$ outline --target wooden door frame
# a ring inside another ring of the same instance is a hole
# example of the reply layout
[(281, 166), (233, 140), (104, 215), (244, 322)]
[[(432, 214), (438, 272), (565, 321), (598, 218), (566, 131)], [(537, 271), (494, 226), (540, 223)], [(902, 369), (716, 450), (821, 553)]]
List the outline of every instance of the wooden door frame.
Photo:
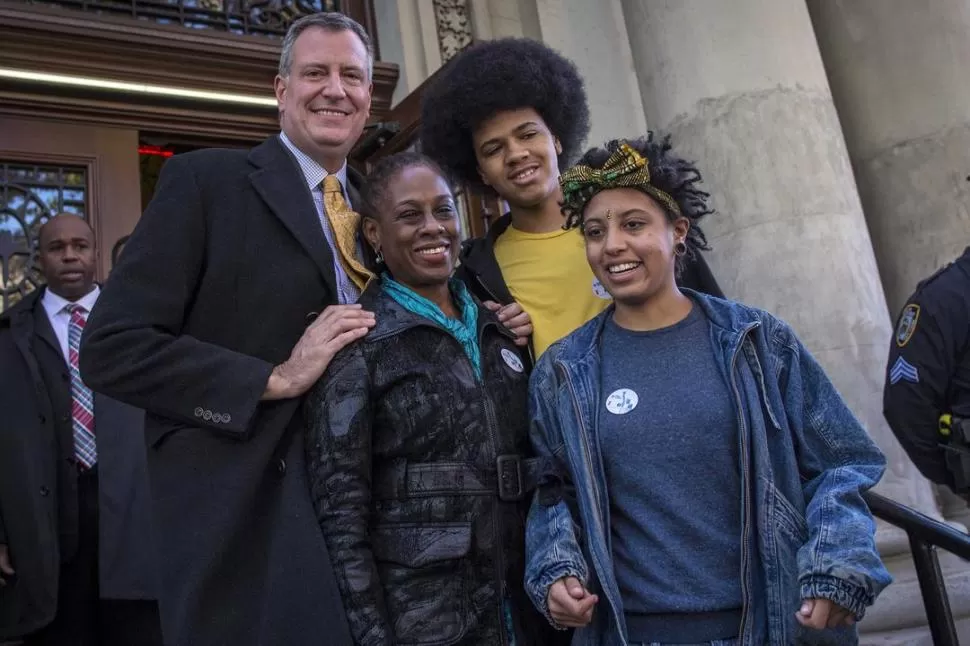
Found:
[[(97, 248), (97, 265), (96, 278), (101, 281), (105, 280), (111, 268), (111, 250), (118, 239), (131, 233), (141, 215), (141, 204), (138, 153), (138, 132), (132, 129), (123, 129), (77, 124), (51, 123), (42, 120), (13, 118), (0, 115), (0, 131), (5, 133), (0, 157), (26, 163), (77, 166), (86, 169), (87, 209), (86, 216), (94, 231)], [(49, 141), (58, 141), (55, 146)]]
[[(280, 53), (280, 39), (239, 35), (95, 14), (79, 10), (0, 0), (0, 67), (38, 72), (243, 95), (274, 99), (273, 84)], [(280, 130), (276, 105), (250, 105), (162, 96), (137, 96), (116, 90), (53, 87), (32, 81), (5, 79), (0, 83), (0, 115), (131, 128), (136, 130), (253, 144)], [(372, 123), (385, 120), (399, 75), (397, 64), (375, 61), (373, 74)]]

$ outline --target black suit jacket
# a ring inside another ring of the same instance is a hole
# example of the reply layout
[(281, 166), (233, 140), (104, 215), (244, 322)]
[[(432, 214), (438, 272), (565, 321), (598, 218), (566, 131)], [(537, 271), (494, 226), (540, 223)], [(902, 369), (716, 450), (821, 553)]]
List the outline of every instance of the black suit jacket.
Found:
[[(17, 573), (10, 586), (0, 587), (0, 640), (32, 632), (52, 621), (56, 611), (60, 563), (70, 562), (76, 554), (78, 535), (77, 469), (74, 465), (70, 381), (68, 367), (42, 304), (43, 289), (33, 293), (0, 317), (0, 414), (0, 543), (8, 543)], [(156, 574), (150, 519), (142, 411), (97, 393), (94, 398), (95, 430), (98, 445), (100, 588), (102, 598), (154, 599)]]
[(300, 168), (275, 136), (250, 151), (204, 150), (174, 157), (165, 164), (155, 196), (137, 226), (89, 321), (82, 341), (81, 366), (83, 379), (94, 389), (145, 409), (155, 524), (162, 567), (159, 600), (165, 639), (168, 646), (350, 644), (346, 624), (325, 546), (309, 501), (298, 400), (260, 402), (272, 368), (287, 359), (311, 315), (336, 302), (333, 258)]

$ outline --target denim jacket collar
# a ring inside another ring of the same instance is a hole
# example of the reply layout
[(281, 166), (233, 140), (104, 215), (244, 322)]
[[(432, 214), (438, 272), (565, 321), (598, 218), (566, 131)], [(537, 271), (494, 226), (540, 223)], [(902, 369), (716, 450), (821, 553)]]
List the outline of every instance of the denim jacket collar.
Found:
[[(722, 339), (728, 342), (724, 345), (738, 346), (742, 337), (752, 329), (760, 324), (760, 318), (755, 310), (747, 306), (702, 294), (690, 289), (680, 288), (696, 305), (700, 306), (719, 333), (725, 335)], [(559, 342), (559, 353), (557, 359), (564, 363), (581, 361), (597, 351), (597, 345), (605, 323), (615, 310), (615, 303), (610, 306), (573, 333)], [(736, 340), (731, 340), (732, 335)]]

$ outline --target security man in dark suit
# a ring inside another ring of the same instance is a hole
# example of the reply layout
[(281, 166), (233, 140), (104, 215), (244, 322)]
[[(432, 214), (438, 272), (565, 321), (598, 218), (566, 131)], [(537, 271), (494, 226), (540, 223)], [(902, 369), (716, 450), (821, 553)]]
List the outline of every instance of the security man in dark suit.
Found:
[(374, 51), (362, 26), (339, 13), (322, 13), (296, 20), (284, 40), (276, 86), (282, 131), (251, 150), (202, 150), (171, 158), (163, 168), (156, 194), (126, 245), (86, 329), (81, 355), (81, 373), (92, 388), (145, 409), (154, 520), (161, 561), (160, 606), (166, 646), (310, 646), (351, 644), (326, 546), (312, 509), (306, 475), (302, 418), (297, 413), (302, 396), (321, 375), (335, 353), (374, 326), (374, 316), (355, 305), (361, 283), (345, 210), (357, 200), (357, 178), (345, 161), (369, 117)]
[(923, 475), (935, 483), (947, 485), (959, 494), (970, 495), (970, 247), (959, 258), (920, 283), (899, 316), (889, 356), (884, 394), (884, 414), (893, 432)]
[(92, 395), (77, 373), (77, 347), (87, 315), (100, 295), (94, 280), (95, 254), (94, 235), (88, 223), (74, 214), (61, 214), (48, 221), (40, 230), (38, 255), (47, 286), (32, 293), (0, 317), (0, 523), (0, 641), (21, 636), (27, 645), (162, 645), (155, 593), (156, 573), (151, 527), (142, 411), (100, 395)]

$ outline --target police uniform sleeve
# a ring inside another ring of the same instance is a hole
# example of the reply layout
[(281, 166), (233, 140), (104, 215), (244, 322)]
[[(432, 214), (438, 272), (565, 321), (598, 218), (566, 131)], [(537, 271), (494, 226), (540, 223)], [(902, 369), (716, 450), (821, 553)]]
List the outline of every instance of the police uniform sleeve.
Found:
[(884, 390), (884, 414), (893, 432), (914, 463), (925, 477), (936, 483), (949, 484), (943, 453), (939, 446), (938, 418), (945, 412), (947, 387), (955, 371), (959, 353), (965, 342), (968, 324), (966, 297), (954, 282), (954, 277), (945, 272), (922, 285), (905, 305), (897, 321), (889, 353)]

